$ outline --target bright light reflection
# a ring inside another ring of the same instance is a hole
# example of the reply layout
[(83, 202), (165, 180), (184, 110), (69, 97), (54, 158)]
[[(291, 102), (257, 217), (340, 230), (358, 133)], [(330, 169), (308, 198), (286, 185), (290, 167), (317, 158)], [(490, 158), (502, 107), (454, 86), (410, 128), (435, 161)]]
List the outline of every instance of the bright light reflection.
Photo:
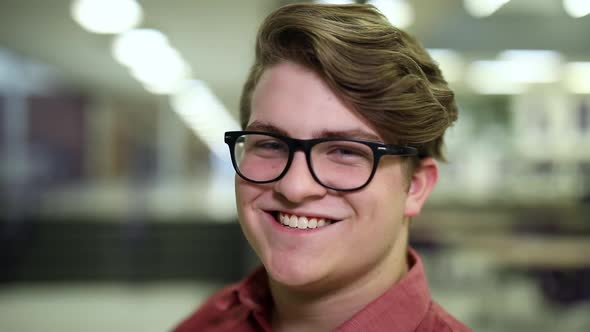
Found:
[(404, 0), (371, 0), (366, 3), (373, 5), (384, 15), (385, 15), (392, 25), (403, 29), (409, 27), (413, 23), (415, 18), (415, 14), (413, 8), (410, 3)]
[(571, 92), (577, 94), (590, 94), (590, 62), (572, 62), (565, 65), (564, 77), (566, 88)]
[(511, 0), (464, 0), (464, 6), (467, 12), (471, 15), (475, 17), (483, 17), (490, 16)]
[(239, 130), (239, 125), (236, 120), (232, 117), (218, 98), (203, 81), (195, 80), (187, 83), (185, 86), (172, 96), (170, 101), (173, 109), (193, 131), (210, 149), (214, 154), (223, 159), (227, 159), (227, 149), (222, 139), (224, 132), (228, 130)]
[(74, 0), (70, 8), (73, 19), (85, 29), (93, 33), (112, 34), (121, 33), (136, 26), (141, 22), (142, 16), (142, 11), (140, 6), (136, 1), (130, 0)]
[(590, 14), (590, 0), (563, 0), (563, 6), (565, 10), (571, 17), (578, 18), (585, 16)]
[(464, 63), (462, 58), (460, 54), (454, 50), (448, 49), (427, 49), (428, 52), (434, 60), (438, 63), (440, 68), (443, 73), (444, 78), (449, 82), (455, 82), (461, 79)]

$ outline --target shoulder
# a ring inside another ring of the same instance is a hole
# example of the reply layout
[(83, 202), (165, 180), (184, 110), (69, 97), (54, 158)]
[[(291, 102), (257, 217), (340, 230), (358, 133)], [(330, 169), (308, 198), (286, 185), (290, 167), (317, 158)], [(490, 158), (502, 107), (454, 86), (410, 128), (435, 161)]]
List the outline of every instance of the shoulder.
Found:
[(437, 303), (432, 301), (429, 309), (425, 317), (418, 327), (416, 332), (473, 332), (470, 328), (447, 312), (444, 308)]

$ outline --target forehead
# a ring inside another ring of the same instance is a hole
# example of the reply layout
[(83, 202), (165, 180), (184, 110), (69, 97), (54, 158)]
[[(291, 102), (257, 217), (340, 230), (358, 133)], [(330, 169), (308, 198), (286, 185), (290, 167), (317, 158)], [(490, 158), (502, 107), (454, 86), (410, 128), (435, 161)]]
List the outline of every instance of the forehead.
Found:
[(300, 65), (289, 62), (283, 62), (266, 69), (262, 75), (253, 93), (252, 100), (252, 110), (248, 124), (257, 123), (268, 123), (281, 129), (293, 137), (310, 138), (316, 133), (322, 131), (361, 131), (378, 136), (375, 130), (334, 92), (325, 81), (320, 78), (316, 73)]

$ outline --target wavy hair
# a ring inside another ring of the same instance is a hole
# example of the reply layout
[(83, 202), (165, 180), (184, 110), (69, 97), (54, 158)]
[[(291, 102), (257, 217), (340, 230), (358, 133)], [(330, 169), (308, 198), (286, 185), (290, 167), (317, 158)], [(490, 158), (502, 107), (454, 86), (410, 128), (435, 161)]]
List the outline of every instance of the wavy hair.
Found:
[[(257, 38), (255, 60), (243, 89), (240, 105), (240, 115), (242, 127), (246, 126), (250, 116), (252, 94), (264, 70), (280, 62), (289, 61), (302, 65), (316, 72), (356, 112), (370, 123), (387, 143), (411, 145), (419, 149), (419, 158), (430, 157), (445, 161), (442, 149), (444, 132), (457, 118), (457, 108), (454, 97), (438, 66), (415, 38), (395, 27), (372, 5), (349, 5), (337, 6), (304, 3), (283, 6), (268, 16), (260, 27)], [(413, 164), (417, 165), (418, 157)]]

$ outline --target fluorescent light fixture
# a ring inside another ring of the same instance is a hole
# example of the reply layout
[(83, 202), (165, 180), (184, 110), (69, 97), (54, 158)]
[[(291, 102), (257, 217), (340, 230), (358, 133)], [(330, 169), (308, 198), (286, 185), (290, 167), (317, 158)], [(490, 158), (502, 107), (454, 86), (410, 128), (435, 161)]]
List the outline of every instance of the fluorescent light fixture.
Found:
[(590, 1), (586, 0), (563, 0), (563, 6), (568, 15), (572, 17), (577, 18), (583, 17), (590, 14)]
[(464, 6), (467, 12), (471, 15), (478, 18), (483, 17), (490, 16), (511, 0), (464, 0)]
[(110, 34), (115, 34), (123, 32), (136, 26), (142, 21), (142, 11), (140, 6), (136, 1), (130, 0), (74, 0), (70, 9), (73, 19), (85, 29), (93, 33)]
[(151, 29), (134, 29), (126, 32), (116, 37), (113, 43), (112, 49), (113, 55), (117, 61), (129, 68), (133, 77), (143, 83), (147, 90), (153, 93), (164, 94), (169, 94), (175, 91), (181, 83), (189, 78), (190, 74), (190, 67), (183, 59), (177, 50), (171, 47), (165, 35), (159, 31)]
[(130, 67), (132, 76), (144, 84), (153, 85), (166, 85), (168, 86), (177, 84), (187, 79), (190, 75), (190, 70), (188, 66), (175, 50), (167, 48), (168, 49), (162, 49), (160, 54), (156, 53), (149, 57), (146, 57), (147, 61), (138, 62)]
[(150, 56), (149, 52), (158, 51), (163, 48), (168, 48), (169, 44), (166, 36), (160, 31), (152, 29), (134, 29), (121, 34), (115, 37), (112, 46), (112, 52), (115, 59), (120, 63), (126, 66), (131, 66), (139, 61), (143, 61), (144, 56)]
[(475, 61), (469, 65), (467, 72), (467, 80), (469, 85), (477, 92), (483, 94), (519, 94), (525, 91), (526, 85), (521, 82), (518, 82), (511, 79), (512, 71), (514, 69), (512, 63), (507, 61), (487, 60), (482, 60), (480, 61)]
[(564, 76), (565, 85), (568, 90), (572, 93), (577, 94), (590, 94), (590, 62), (570, 62), (565, 65)]
[(478, 61), (473, 62), (469, 67), (467, 75), (469, 84), (477, 91), (484, 94), (517, 94), (523, 92), (526, 88), (528, 84), (545, 83), (554, 83), (560, 80), (562, 57), (560, 53), (552, 50), (507, 50), (502, 52), (498, 56), (498, 60)]
[(152, 83), (146, 82), (141, 82), (145, 90), (153, 94), (162, 95), (170, 95), (176, 92), (183, 83), (183, 81), (179, 80), (172, 81), (161, 81)]
[(549, 83), (556, 82), (560, 79), (562, 58), (559, 52), (551, 50), (507, 50), (502, 52), (498, 55), (499, 60), (505, 61), (510, 68), (510, 79), (516, 82), (527, 83)]
[(414, 22), (415, 16), (414, 10), (410, 3), (405, 0), (371, 0), (367, 2), (367, 3), (375, 6), (383, 15), (387, 17), (391, 24), (395, 26), (403, 29), (408, 27)]
[(338, 5), (343, 5), (353, 4), (357, 3), (353, 0), (316, 0), (315, 2), (319, 4)]
[(448, 49), (426, 49), (431, 56), (438, 64), (443, 73), (443, 75), (448, 82), (455, 82), (460, 80), (463, 73), (464, 62), (460, 54), (454, 50)]
[(218, 98), (203, 81), (195, 80), (189, 82), (172, 96), (170, 101), (173, 109), (192, 130), (210, 149), (217, 156), (222, 159), (227, 159), (227, 149), (223, 140), (223, 133), (228, 130), (239, 130), (240, 127), (236, 120), (232, 117)]

